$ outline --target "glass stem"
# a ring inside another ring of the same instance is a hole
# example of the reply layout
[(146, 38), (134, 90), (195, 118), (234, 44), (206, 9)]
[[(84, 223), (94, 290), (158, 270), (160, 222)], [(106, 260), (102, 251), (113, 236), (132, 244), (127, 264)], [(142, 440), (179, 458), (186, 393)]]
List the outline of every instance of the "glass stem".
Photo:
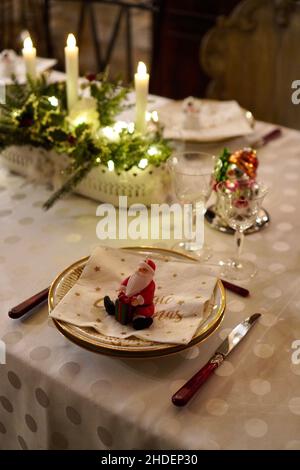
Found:
[(236, 230), (235, 233), (236, 252), (236, 258), (238, 262), (239, 262), (242, 251), (244, 239), (244, 234), (243, 230)]
[(183, 223), (184, 235), (184, 245), (186, 250), (191, 251), (192, 251), (193, 239), (193, 208), (192, 204), (186, 204), (182, 207), (184, 207), (184, 219)]

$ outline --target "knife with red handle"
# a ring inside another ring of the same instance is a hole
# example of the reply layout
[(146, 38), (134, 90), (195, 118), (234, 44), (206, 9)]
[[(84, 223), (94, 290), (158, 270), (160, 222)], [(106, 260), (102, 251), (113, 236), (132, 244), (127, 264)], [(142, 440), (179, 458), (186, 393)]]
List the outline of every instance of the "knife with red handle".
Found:
[(215, 369), (217, 369), (228, 355), (247, 334), (253, 325), (262, 314), (255, 313), (236, 326), (218, 348), (214, 354), (204, 367), (203, 367), (171, 397), (174, 405), (180, 407), (186, 405), (199, 389), (207, 380), (211, 376)]
[(276, 139), (282, 136), (282, 132), (281, 128), (276, 128), (271, 131), (257, 140), (258, 141), (253, 142), (251, 146), (255, 148), (263, 147), (263, 146)]
[(243, 297), (248, 297), (250, 294), (249, 290), (247, 289), (232, 283), (225, 280), (221, 279), (221, 281), (225, 288), (233, 292), (238, 295), (242, 296)]

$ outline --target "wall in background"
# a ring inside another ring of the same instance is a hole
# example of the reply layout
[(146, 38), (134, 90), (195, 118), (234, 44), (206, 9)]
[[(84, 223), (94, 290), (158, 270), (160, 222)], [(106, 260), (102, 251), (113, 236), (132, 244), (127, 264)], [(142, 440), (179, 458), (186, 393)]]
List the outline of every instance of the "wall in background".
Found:
[(200, 65), (199, 58), (199, 46), (204, 35), (215, 23), (218, 16), (228, 14), (241, 0), (160, 0), (160, 14), (155, 16), (154, 22), (153, 49), (153, 57), (151, 79), (151, 92), (177, 99), (183, 98), (190, 95), (203, 97), (208, 80)]

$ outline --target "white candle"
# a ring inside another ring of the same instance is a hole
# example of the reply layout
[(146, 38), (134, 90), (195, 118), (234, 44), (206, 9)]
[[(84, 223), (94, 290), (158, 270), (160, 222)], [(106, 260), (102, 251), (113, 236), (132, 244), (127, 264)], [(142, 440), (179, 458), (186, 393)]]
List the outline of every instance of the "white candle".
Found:
[(67, 40), (67, 44), (65, 48), (65, 58), (66, 76), (67, 102), (68, 110), (70, 111), (78, 99), (78, 79), (79, 69), (78, 48), (76, 45), (76, 40), (74, 34), (69, 34)]
[(146, 129), (146, 114), (147, 102), (149, 83), (149, 76), (146, 66), (143, 62), (139, 62), (138, 65), (137, 72), (135, 75), (135, 81), (136, 103), (136, 113), (135, 126), (137, 131), (144, 133)]
[(31, 77), (31, 79), (35, 80), (36, 78), (36, 48), (33, 47), (33, 44), (31, 39), (28, 35), (24, 40), (22, 52), (25, 64), (26, 74), (27, 75)]

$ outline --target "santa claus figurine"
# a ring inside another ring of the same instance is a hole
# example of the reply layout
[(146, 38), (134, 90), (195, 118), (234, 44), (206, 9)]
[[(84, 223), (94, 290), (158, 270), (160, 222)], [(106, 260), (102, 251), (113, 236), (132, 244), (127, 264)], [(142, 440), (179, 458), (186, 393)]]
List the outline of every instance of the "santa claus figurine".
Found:
[(107, 296), (104, 297), (104, 305), (106, 310), (109, 315), (115, 315), (116, 319), (122, 324), (126, 324), (132, 321), (132, 326), (137, 330), (148, 328), (153, 322), (152, 317), (155, 309), (153, 301), (154, 298), (155, 286), (153, 279), (156, 267), (155, 263), (150, 259), (148, 258), (139, 264), (138, 268), (135, 273), (128, 277), (121, 283), (117, 300), (114, 302)]
[(200, 109), (199, 102), (193, 97), (188, 97), (183, 101), (182, 105), (183, 117), (184, 115), (183, 122), (183, 127), (184, 129), (195, 130), (199, 130), (199, 119)]

